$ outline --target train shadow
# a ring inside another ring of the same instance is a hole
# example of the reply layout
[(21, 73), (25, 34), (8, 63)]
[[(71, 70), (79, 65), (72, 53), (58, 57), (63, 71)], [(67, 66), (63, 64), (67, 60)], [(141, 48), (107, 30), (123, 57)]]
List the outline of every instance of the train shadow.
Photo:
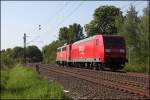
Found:
[(108, 68), (106, 68), (102, 71), (112, 72), (123, 73), (128, 73), (126, 71), (122, 70), (112, 70)]

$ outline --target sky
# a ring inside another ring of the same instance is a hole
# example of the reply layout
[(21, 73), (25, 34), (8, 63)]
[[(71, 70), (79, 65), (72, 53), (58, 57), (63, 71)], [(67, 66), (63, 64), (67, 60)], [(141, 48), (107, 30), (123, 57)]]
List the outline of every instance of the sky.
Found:
[[(120, 8), (124, 16), (127, 12), (127, 11), (131, 4), (135, 6), (137, 13), (138, 11), (138, 16), (142, 16), (143, 14), (143, 10), (147, 5), (147, 1), (1, 1), (1, 49), (13, 48), (16, 46), (22, 46), (23, 48), (23, 34), (26, 33), (27, 35), (27, 46), (34, 45), (38, 46), (40, 49), (44, 46), (49, 44), (53, 41), (58, 39), (59, 29), (60, 28), (64, 26), (69, 26), (70, 24), (77, 23), (84, 27), (84, 25), (89, 23), (93, 18), (93, 16), (94, 10), (100, 6), (107, 5), (112, 5), (117, 7)], [(41, 25), (41, 30), (39, 30), (39, 25)]]

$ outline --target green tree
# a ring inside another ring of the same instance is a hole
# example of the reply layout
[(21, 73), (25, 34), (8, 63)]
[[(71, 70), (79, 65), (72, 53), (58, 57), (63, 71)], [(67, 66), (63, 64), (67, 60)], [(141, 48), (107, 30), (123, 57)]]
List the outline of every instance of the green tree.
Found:
[(69, 25), (69, 28), (65, 27), (60, 28), (59, 33), (59, 40), (64, 43), (70, 43), (80, 40), (84, 38), (83, 29), (80, 24), (74, 23), (73, 25)]
[(14, 64), (13, 54), (13, 50), (11, 48), (7, 48), (9, 49), (3, 50), (1, 52), (1, 67), (5, 67), (6, 65), (6, 67), (11, 66)]
[(28, 46), (26, 49), (26, 53), (27, 61), (30, 62), (42, 62), (43, 56), (42, 58), (42, 54), (40, 50), (37, 46)]
[(15, 62), (21, 62), (22, 64), (23, 61), (24, 51), (22, 47), (16, 47), (14, 48), (13, 49), (13, 55), (12, 53), (13, 57), (14, 61), (15, 59)]
[(80, 24), (74, 23), (73, 25), (69, 25), (68, 34), (69, 32), (69, 37), (70, 41), (74, 42), (80, 40), (84, 38), (83, 29)]
[(69, 38), (68, 29), (67, 27), (63, 27), (59, 29), (59, 40), (63, 42), (64, 43), (68, 43), (69, 42), (68, 39)]
[(50, 46), (46, 45), (42, 48), (43, 61), (41, 62), (46, 63), (48, 62), (48, 56), (50, 55), (47, 54), (48, 50), (48, 47)]
[(148, 68), (149, 64), (149, 31), (150, 33), (149, 28), (149, 11), (150, 13), (149, 4), (144, 10), (144, 14), (141, 19), (140, 26), (139, 24), (140, 28), (140, 32), (141, 32), (140, 39), (140, 43), (141, 53), (141, 57), (140, 55), (141, 59), (139, 59), (143, 62), (144, 66), (147, 66)]
[(127, 46), (129, 48), (130, 60), (129, 58), (130, 62), (134, 63), (140, 61), (139, 57), (140, 55), (140, 31), (138, 25), (140, 21), (138, 17), (137, 18), (137, 13), (134, 6), (131, 5), (131, 6), (127, 12), (126, 18), (124, 23), (123, 28), (121, 35), (123, 35), (125, 38)]
[(85, 31), (86, 31), (88, 36), (91, 36), (97, 34), (117, 34), (118, 31), (116, 21), (117, 19), (121, 19), (117, 21), (122, 21), (123, 18), (122, 13), (119, 8), (117, 8), (114, 6), (101, 6), (95, 10), (94, 15), (93, 13), (94, 18), (90, 23), (85, 25)]
[(57, 40), (55, 41), (54, 41), (50, 44), (43, 47), (42, 49), (43, 59), (43, 63), (49, 64), (50, 63), (55, 63), (56, 58), (56, 54), (57, 48), (61, 46), (63, 43), (61, 41)]

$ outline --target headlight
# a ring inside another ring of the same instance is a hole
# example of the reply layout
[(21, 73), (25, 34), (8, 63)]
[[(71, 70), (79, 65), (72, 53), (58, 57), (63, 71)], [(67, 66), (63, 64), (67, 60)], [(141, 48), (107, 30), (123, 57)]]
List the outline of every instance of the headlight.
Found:
[(123, 53), (126, 51), (124, 49), (120, 49), (120, 52)]
[(105, 49), (105, 52), (111, 52), (111, 49)]

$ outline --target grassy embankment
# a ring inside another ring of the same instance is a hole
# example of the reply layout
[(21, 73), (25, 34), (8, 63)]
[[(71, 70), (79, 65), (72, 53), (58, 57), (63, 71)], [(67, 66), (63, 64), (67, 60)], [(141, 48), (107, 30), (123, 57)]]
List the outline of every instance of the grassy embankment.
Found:
[(149, 73), (149, 67), (147, 66), (145, 66), (141, 64), (126, 64), (123, 70), (127, 72), (131, 72), (144, 73)]
[(47, 80), (42, 80), (36, 72), (29, 68), (22, 67), (21, 65), (18, 65), (13, 68), (9, 69), (1, 70), (1, 79), (0, 83), (1, 91), (1, 99), (64, 99), (63, 88), (57, 83), (51, 82), (45, 81)]

